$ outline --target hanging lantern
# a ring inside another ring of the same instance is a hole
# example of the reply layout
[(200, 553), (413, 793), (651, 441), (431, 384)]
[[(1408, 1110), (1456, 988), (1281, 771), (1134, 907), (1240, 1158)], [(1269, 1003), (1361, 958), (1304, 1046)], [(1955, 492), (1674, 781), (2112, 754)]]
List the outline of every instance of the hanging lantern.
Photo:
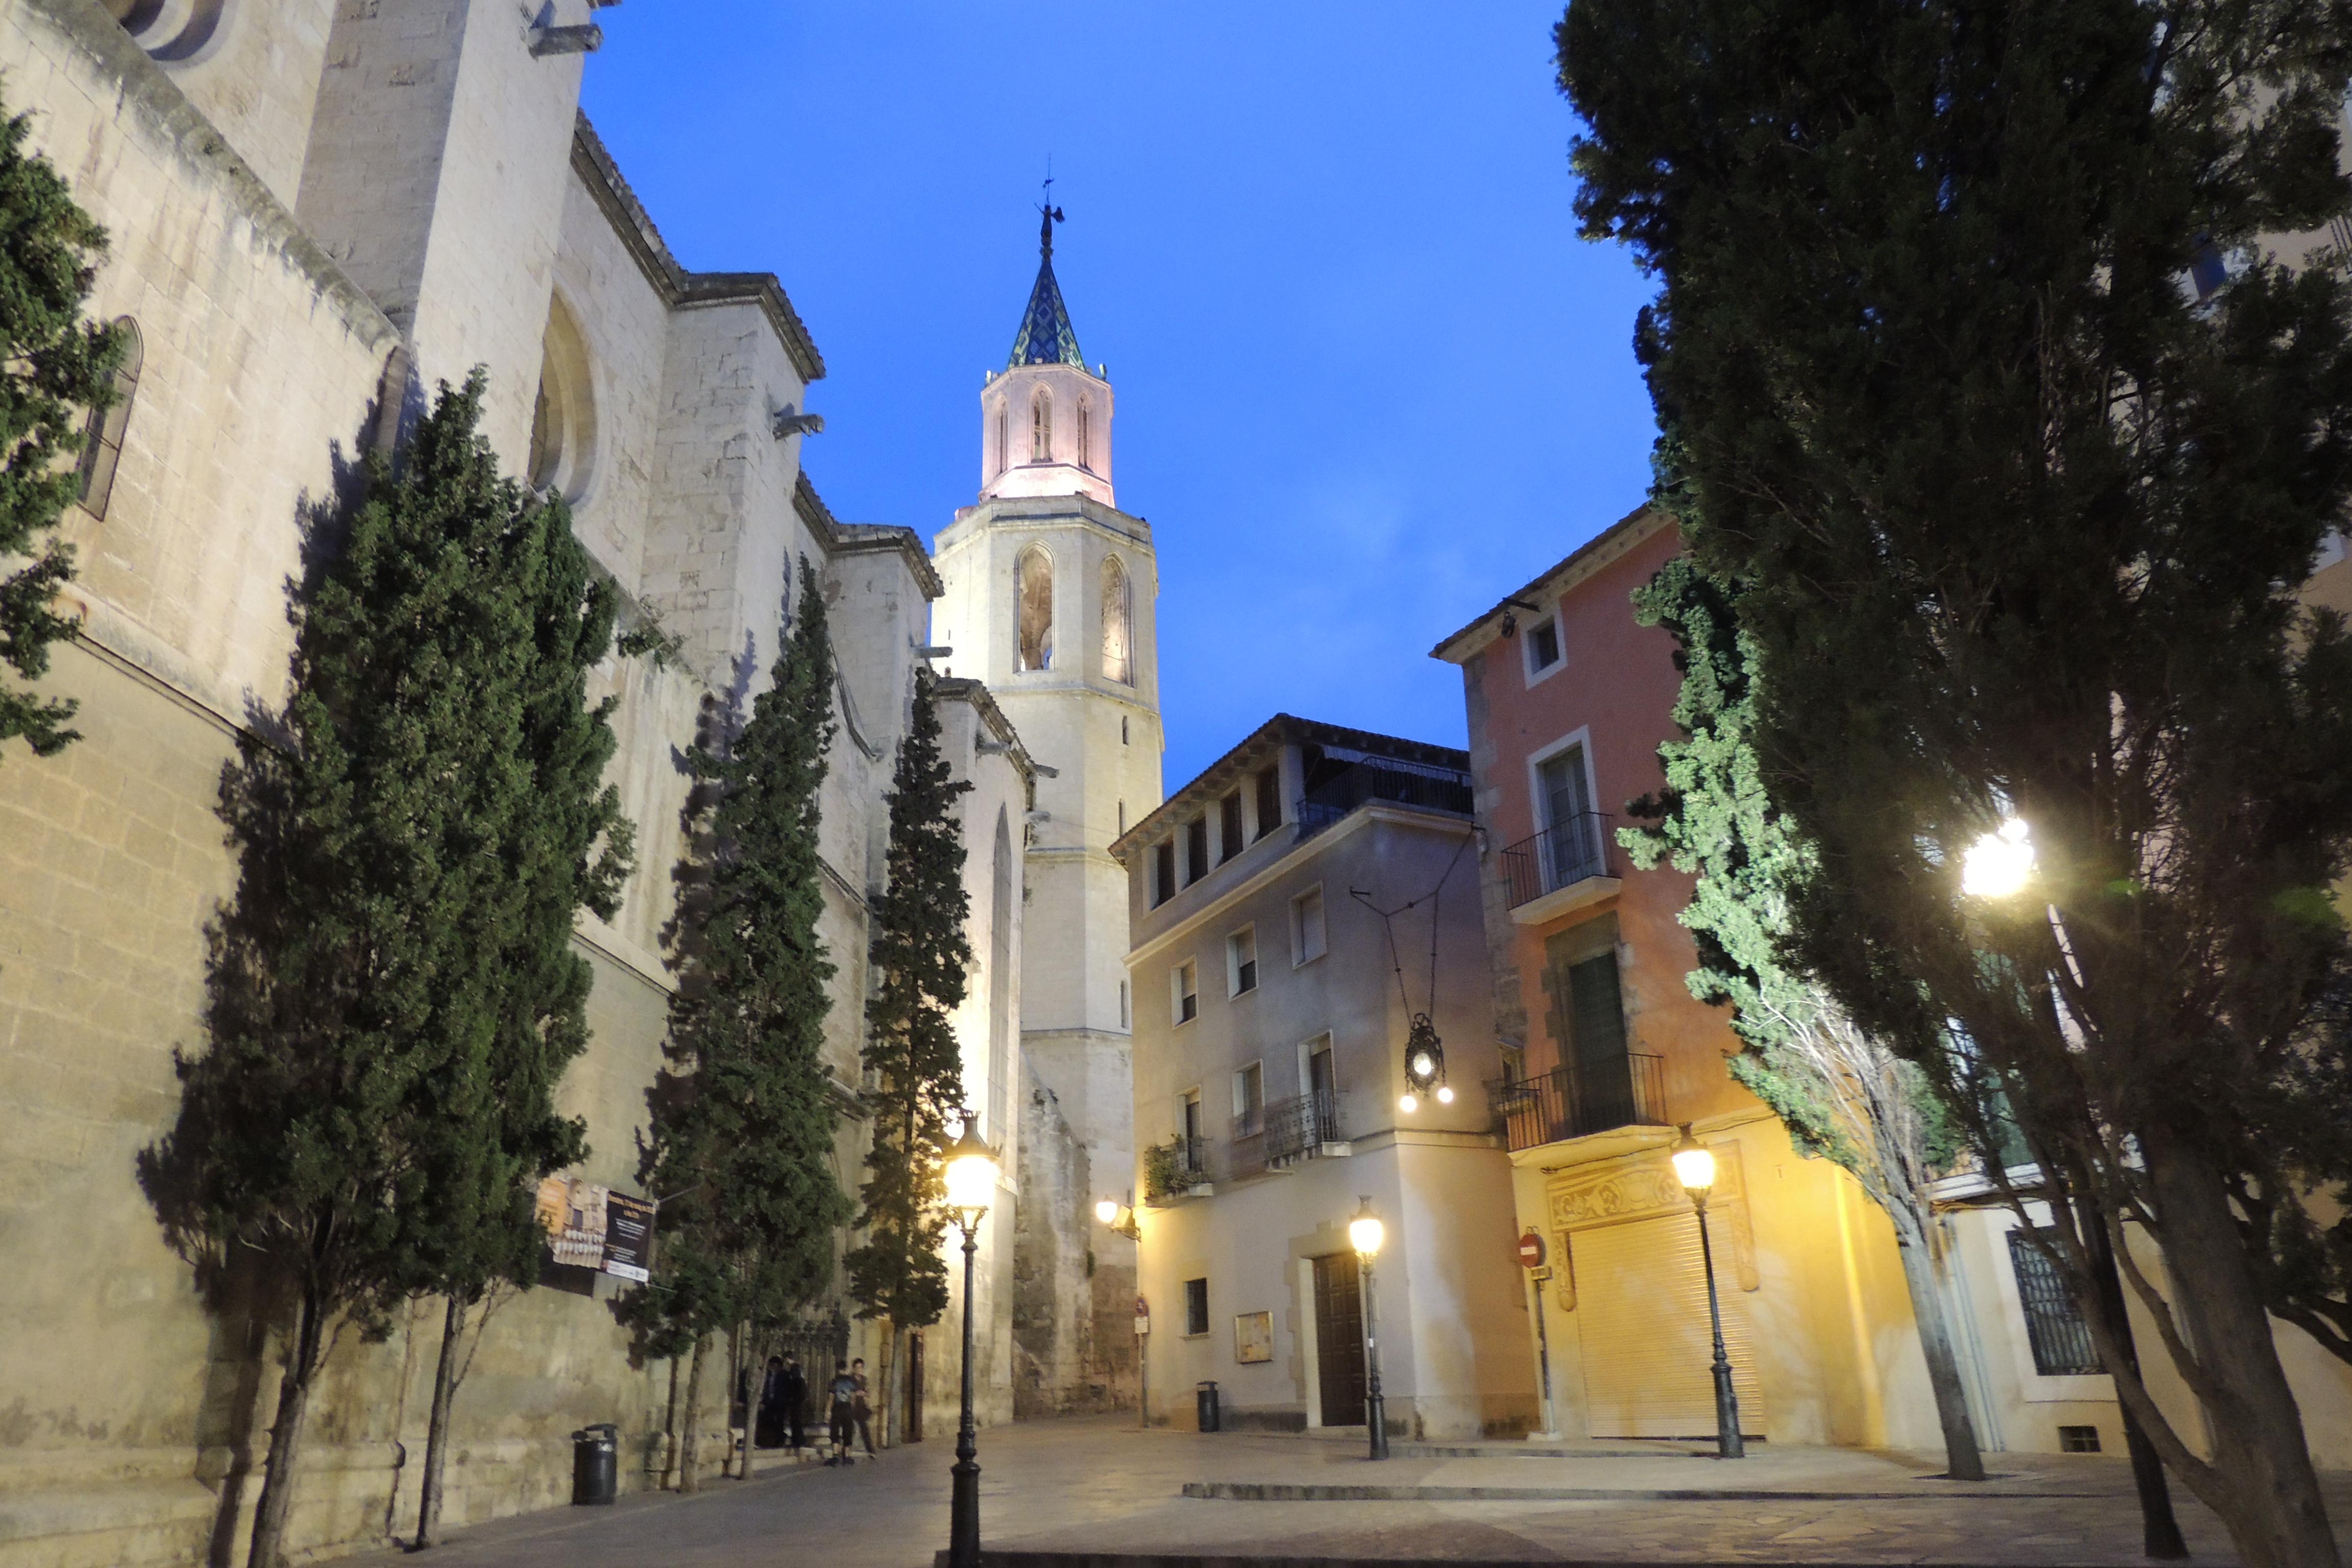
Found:
[(1418, 1109), (1421, 1095), (1433, 1094), (1440, 1103), (1451, 1103), (1452, 1090), (1445, 1087), (1445, 1069), (1443, 1043), (1427, 1014), (1418, 1014), (1413, 1016), (1405, 1047), (1406, 1093), (1400, 1097), (1400, 1107), (1409, 1114)]

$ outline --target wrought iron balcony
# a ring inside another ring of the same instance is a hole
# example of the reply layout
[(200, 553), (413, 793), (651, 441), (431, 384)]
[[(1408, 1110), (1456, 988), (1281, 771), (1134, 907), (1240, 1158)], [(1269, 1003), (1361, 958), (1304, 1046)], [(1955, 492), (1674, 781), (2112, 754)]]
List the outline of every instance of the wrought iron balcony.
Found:
[(1499, 852), (1509, 891), (1509, 906), (1514, 909), (1589, 879), (1614, 876), (1608, 813), (1588, 812), (1572, 816)]
[(1622, 1064), (1565, 1068), (1532, 1078), (1489, 1080), (1490, 1102), (1505, 1126), (1508, 1148), (1514, 1152), (1627, 1126), (1668, 1126), (1663, 1087), (1663, 1058), (1628, 1052)]
[(1328, 1092), (1299, 1095), (1270, 1105), (1265, 1115), (1264, 1146), (1265, 1164), (1275, 1166), (1322, 1154), (1328, 1146), (1342, 1143), (1339, 1098)]
[(1160, 1203), (1181, 1197), (1211, 1184), (1210, 1159), (1210, 1139), (1177, 1134), (1162, 1143), (1148, 1146), (1144, 1152), (1145, 1198), (1148, 1203)]

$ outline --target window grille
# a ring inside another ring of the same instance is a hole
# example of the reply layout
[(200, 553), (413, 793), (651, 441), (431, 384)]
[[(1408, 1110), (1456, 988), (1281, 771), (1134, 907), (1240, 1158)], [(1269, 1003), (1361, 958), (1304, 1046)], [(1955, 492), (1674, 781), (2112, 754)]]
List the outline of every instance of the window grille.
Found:
[(1186, 1280), (1184, 1288), (1185, 1291), (1186, 1335), (1202, 1335), (1209, 1332), (1208, 1282), (1205, 1278)]
[(2029, 1342), (2038, 1374), (2047, 1376), (2099, 1374), (2105, 1372), (2087, 1327), (2060, 1272), (2032, 1238), (2035, 1234), (2020, 1228), (2010, 1233), (2009, 1245)]

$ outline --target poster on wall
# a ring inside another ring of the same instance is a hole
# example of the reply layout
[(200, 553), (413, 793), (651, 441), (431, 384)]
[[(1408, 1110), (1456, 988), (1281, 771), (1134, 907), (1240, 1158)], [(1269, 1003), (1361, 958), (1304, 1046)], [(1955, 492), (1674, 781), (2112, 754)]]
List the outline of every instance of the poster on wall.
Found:
[(1270, 1310), (1238, 1314), (1235, 1319), (1235, 1353), (1237, 1362), (1244, 1364), (1272, 1362), (1273, 1356)]
[(597, 1272), (641, 1284), (649, 1281), (656, 1207), (651, 1201), (579, 1178), (558, 1174), (542, 1178), (536, 1194), (535, 1213), (545, 1237), (541, 1273), (546, 1283), (583, 1291)]
[(603, 1268), (604, 1273), (636, 1283), (649, 1283), (656, 1205), (646, 1199), (617, 1192), (608, 1192), (605, 1203), (606, 1220)]

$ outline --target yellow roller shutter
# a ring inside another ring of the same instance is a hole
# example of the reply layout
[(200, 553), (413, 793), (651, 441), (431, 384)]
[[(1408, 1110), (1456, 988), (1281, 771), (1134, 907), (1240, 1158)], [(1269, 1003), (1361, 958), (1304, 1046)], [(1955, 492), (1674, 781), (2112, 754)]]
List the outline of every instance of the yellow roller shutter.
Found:
[[(1689, 1215), (1673, 1215), (1576, 1231), (1570, 1241), (1590, 1436), (1626, 1437), (1701, 1437), (1716, 1432), (1710, 1328), (1696, 1219)], [(1765, 1408), (1751, 1352), (1745, 1293), (1722, 1268), (1728, 1259), (1717, 1253), (1726, 1347), (1732, 1364), (1743, 1433), (1759, 1436), (1765, 1429)]]

